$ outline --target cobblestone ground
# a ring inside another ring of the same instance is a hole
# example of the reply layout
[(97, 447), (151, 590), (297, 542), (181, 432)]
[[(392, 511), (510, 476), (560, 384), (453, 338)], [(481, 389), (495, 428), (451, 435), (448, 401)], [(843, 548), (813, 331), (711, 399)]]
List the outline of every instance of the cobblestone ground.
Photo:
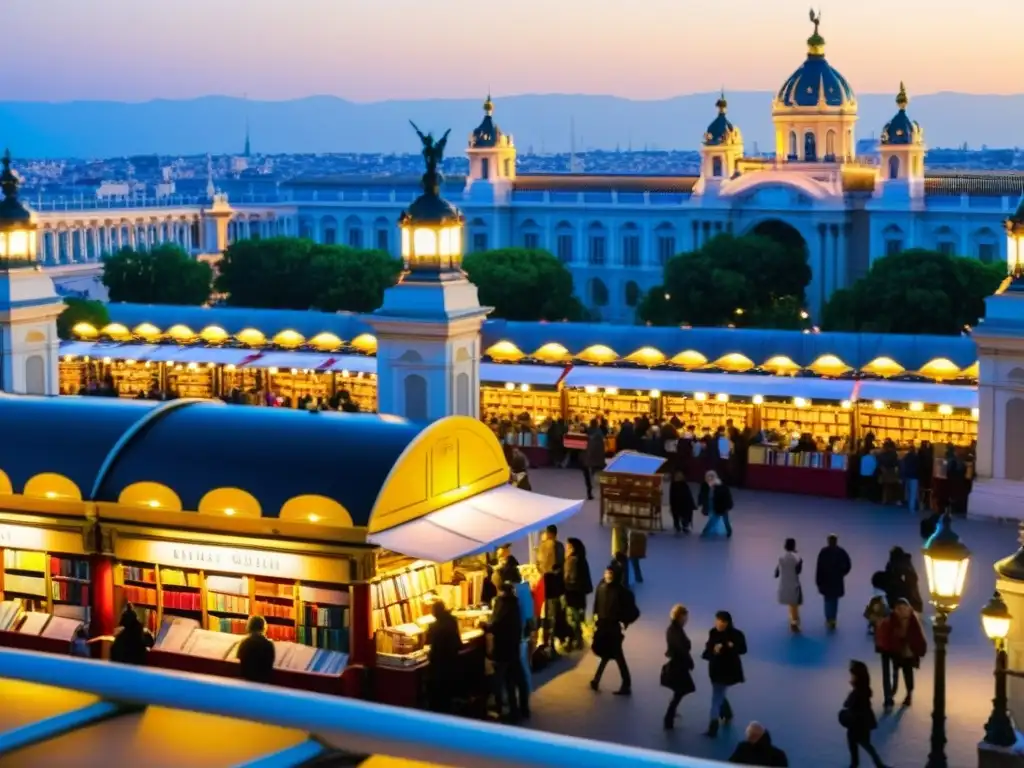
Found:
[[(929, 749), (933, 664), (930, 627), (926, 627), (930, 648), (919, 672), (913, 707), (881, 718), (880, 666), (861, 614), (871, 595), (870, 575), (884, 566), (889, 547), (899, 545), (912, 552), (926, 592), (917, 517), (905, 510), (852, 502), (737, 491), (733, 539), (708, 541), (665, 533), (651, 537), (643, 564), (645, 583), (635, 588), (643, 618), (626, 633), (625, 652), (632, 671), (634, 695), (629, 699), (610, 695), (619, 680), (613, 664), (607, 671), (601, 694), (588, 689), (598, 659), (588, 652), (562, 658), (535, 679), (531, 728), (708, 758), (727, 759), (749, 719), (758, 719), (770, 729), (774, 742), (788, 752), (791, 766), (848, 766), (844, 734), (836, 717), (848, 689), (846, 667), (850, 658), (862, 659), (871, 666), (880, 725), (873, 738), (885, 761), (896, 768), (924, 765)], [(949, 653), (947, 721), (949, 765), (958, 768), (977, 765), (976, 748), (991, 706), (993, 650), (982, 632), (979, 613), (995, 586), (992, 563), (1016, 550), (1016, 531), (1011, 525), (965, 519), (954, 526), (973, 553), (966, 598), (950, 620), (953, 628)], [(737, 719), (713, 741), (705, 737), (710, 691), (705, 664), (695, 657), (697, 692), (684, 700), (676, 731), (665, 733), (660, 722), (670, 693), (658, 686), (669, 609), (679, 601), (690, 607), (689, 634), (699, 654), (716, 610), (729, 609), (748, 640), (749, 652), (744, 661), (747, 683), (729, 693)], [(835, 532), (854, 563), (840, 607), (839, 630), (832, 636), (825, 632), (821, 603), (813, 583), (814, 561), (828, 534)], [(789, 631), (785, 608), (777, 604), (774, 570), (785, 537), (795, 537), (804, 560), (804, 633), (795, 637)], [(595, 582), (610, 556), (610, 531), (599, 526), (597, 501), (587, 503), (580, 515), (560, 526), (560, 538), (576, 536), (586, 544)], [(584, 496), (582, 477), (574, 470), (534, 470), (530, 476), (535, 491), (571, 498)], [(525, 543), (519, 543), (517, 556), (525, 556)]]

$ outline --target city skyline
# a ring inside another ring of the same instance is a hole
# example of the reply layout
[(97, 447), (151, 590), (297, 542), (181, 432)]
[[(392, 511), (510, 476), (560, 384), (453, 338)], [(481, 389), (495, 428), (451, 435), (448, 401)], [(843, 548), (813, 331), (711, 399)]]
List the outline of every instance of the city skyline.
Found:
[[(356, 0), (296, 0), (287, 6), (268, 0), (218, 0), (214, 9), (199, 0), (153, 0), (142, 17), (131, 0), (102, 0), (94, 5), (68, 0), (41, 0), (5, 8), (6, 54), (15, 63), (0, 72), (0, 89), (9, 101), (188, 99), (209, 94), (246, 95), (255, 100), (284, 100), (325, 93), (358, 102), (402, 99), (471, 97), (490, 90), (497, 95), (532, 93), (612, 94), (633, 99), (658, 99), (715, 89), (774, 90), (799, 63), (811, 28), (806, 0), (779, 0), (766, 15), (761, 0), (742, 0), (698, 10), (676, 0), (648, 0), (635, 6), (616, 0), (597, 6), (584, 0), (521, 0), (513, 6), (468, 6), (461, 0), (438, 0), (426, 6), (402, 0), (372, 6)], [(860, 93), (893, 93), (901, 80), (917, 95), (945, 91), (992, 94), (1020, 93), (1020, 55), (1015, 33), (1024, 20), (1024, 7), (1016, 0), (987, 0), (985, 15), (966, 15), (950, 0), (913, 0), (896, 8), (880, 0), (863, 0), (858, 3), (822, 3), (822, 27), (829, 59)]]

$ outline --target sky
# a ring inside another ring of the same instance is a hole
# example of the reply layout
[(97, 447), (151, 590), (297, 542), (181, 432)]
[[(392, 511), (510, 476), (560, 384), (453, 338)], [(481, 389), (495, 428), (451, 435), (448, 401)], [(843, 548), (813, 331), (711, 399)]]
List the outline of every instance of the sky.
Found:
[[(657, 99), (726, 87), (732, 90), (773, 90), (801, 63), (811, 29), (807, 0), (310, 0), (4, 0), (2, 14), (5, 39), (0, 51), (0, 99), (46, 101), (180, 99), (215, 94), (277, 100), (329, 94), (360, 102), (402, 99), (478, 97), (490, 88), (495, 96), (530, 93), (610, 94), (637, 99)], [(894, 93), (902, 79), (912, 94), (952, 91), (1006, 94), (1024, 92), (1024, 0), (819, 0), (828, 59), (860, 93)]]

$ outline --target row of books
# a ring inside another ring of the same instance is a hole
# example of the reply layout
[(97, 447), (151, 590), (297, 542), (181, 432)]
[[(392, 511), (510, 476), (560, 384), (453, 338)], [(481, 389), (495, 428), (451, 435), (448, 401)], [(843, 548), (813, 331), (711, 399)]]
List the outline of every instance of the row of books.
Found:
[(45, 598), (46, 594), (46, 581), (44, 577), (40, 577), (28, 576), (10, 573), (4, 573), (4, 592), (14, 592), (19, 594), (40, 596)]
[(178, 569), (161, 568), (160, 571), (160, 580), (162, 585), (179, 586), (185, 586), (197, 588), (201, 588), (201, 581), (200, 574), (195, 571), (186, 571)]
[(347, 606), (318, 605), (302, 603), (299, 614), (300, 618), (299, 624), (309, 626), (331, 628), (341, 628), (349, 626), (349, 618)]
[(401, 601), (421, 596), (433, 590), (438, 585), (438, 570), (436, 564), (424, 564), (406, 571), (383, 577), (378, 581), (371, 584), (371, 604), (374, 609), (380, 609)]
[(46, 553), (44, 552), (9, 549), (5, 549), (3, 557), (5, 570), (21, 570), (43, 572), (46, 570)]
[(51, 581), (50, 588), (50, 595), (53, 600), (72, 603), (85, 606), (89, 605), (89, 584), (76, 581)]
[(68, 578), (80, 579), (88, 581), (90, 578), (90, 565), (88, 560), (81, 559), (64, 558), (50, 555), (50, 570), (51, 576), (56, 576)]
[(155, 584), (157, 580), (156, 575), (156, 569), (151, 567), (127, 565), (121, 565), (122, 580), (126, 582), (131, 581), (151, 584)]
[(240, 634), (245, 634), (247, 627), (247, 619), (230, 618), (210, 616), (208, 617), (207, 628), (214, 631), (225, 633)]
[(349, 632), (347, 628), (335, 629), (328, 629), (319, 627), (299, 626), (296, 630), (295, 639), (302, 644), (325, 649), (343, 651), (349, 649)]
[(424, 598), (416, 597), (406, 601), (393, 604), (373, 611), (373, 621), (375, 627), (397, 626), (411, 622), (429, 613), (430, 603)]
[(779, 466), (844, 470), (847, 468), (848, 457), (844, 454), (824, 452), (794, 452), (765, 449), (763, 459), (759, 461), (752, 455), (753, 463), (758, 463), (770, 466)]
[(158, 611), (155, 607), (151, 607), (144, 605), (133, 604), (133, 609), (135, 613), (144, 627), (155, 633), (158, 625)]
[(408, 655), (424, 647), (425, 631), (422, 626), (411, 623), (383, 629), (375, 633), (376, 650), (380, 653), (403, 655)]
[(56, 639), (71, 641), (77, 631), (82, 625), (82, 621), (76, 618), (57, 616), (42, 612), (27, 611), (21, 600), (5, 600), (0, 605), (0, 630), (10, 631)]
[(265, 600), (257, 600), (255, 604), (255, 614), (260, 616), (294, 620), (295, 616), (294, 608), (292, 604), (284, 603), (272, 603)]
[(127, 584), (124, 587), (124, 595), (126, 600), (135, 605), (142, 605), (157, 606), (157, 589)]
[(294, 583), (267, 582), (263, 581), (256, 581), (255, 586), (255, 594), (258, 596), (294, 599), (295, 595), (295, 587)]
[(164, 608), (169, 608), (181, 610), (200, 611), (202, 609), (200, 593), (169, 590), (165, 590), (162, 594), (162, 603)]
[(249, 614), (249, 598), (235, 595), (231, 595), (207, 591), (207, 611), (227, 612), (239, 614)]

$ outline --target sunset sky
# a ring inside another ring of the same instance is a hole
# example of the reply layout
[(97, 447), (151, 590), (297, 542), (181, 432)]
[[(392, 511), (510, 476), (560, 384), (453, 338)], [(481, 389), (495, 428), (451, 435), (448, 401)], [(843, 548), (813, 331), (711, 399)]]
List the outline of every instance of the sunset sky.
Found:
[[(479, 96), (490, 87), (496, 96), (526, 93), (588, 93), (654, 99), (724, 87), (733, 90), (774, 90), (802, 60), (810, 29), (807, 0), (730, 0), (719, 4), (688, 0), (245, 0), (9, 0), (3, 4), (4, 41), (0, 74), (0, 100), (112, 99), (129, 101), (220, 94), (275, 100), (327, 93), (356, 101)], [(820, 0), (828, 58), (860, 93), (893, 93), (902, 78), (915, 95), (946, 90), (980, 93), (1024, 93), (1024, 0), (983, 0), (974, 4), (955, 0)]]

